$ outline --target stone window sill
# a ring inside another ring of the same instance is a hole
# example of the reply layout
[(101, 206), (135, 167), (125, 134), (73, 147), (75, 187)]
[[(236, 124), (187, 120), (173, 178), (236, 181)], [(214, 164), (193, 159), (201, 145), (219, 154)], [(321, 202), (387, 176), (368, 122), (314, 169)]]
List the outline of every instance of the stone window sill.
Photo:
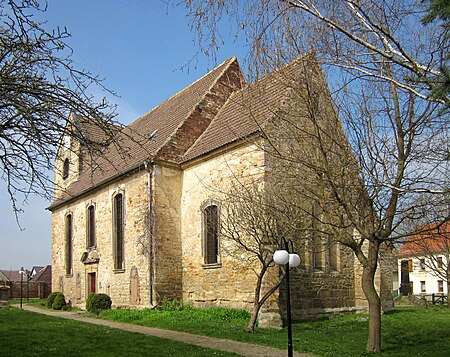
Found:
[(215, 269), (223, 267), (221, 263), (214, 263), (212, 264), (203, 264), (202, 267), (204, 269)]
[(116, 274), (124, 273), (125, 271), (125, 269), (115, 269), (112, 271)]

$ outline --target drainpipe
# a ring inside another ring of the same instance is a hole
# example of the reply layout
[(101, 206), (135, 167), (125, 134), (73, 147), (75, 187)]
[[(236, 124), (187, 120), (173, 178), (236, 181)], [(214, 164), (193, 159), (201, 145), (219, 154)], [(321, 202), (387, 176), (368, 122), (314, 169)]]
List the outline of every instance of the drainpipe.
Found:
[(154, 267), (153, 260), (154, 262), (153, 245), (153, 210), (152, 197), (153, 199), (152, 185), (153, 163), (148, 160), (144, 160), (144, 166), (147, 172), (147, 182), (148, 204), (148, 243), (149, 265), (148, 270), (149, 292), (149, 303), (150, 307), (154, 308), (153, 293), (153, 280), (154, 276), (153, 271)]

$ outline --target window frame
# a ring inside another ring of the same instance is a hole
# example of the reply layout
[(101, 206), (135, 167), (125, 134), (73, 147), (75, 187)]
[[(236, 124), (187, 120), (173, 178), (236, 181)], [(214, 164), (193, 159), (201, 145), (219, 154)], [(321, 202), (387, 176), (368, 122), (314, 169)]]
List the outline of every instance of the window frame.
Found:
[(70, 166), (70, 162), (69, 158), (65, 158), (63, 162), (62, 178), (65, 180), (69, 177)]
[[(221, 262), (220, 245), (220, 234), (221, 228), (220, 211), (221, 211), (219, 202), (209, 199), (201, 206), (202, 237), (202, 244), (203, 268), (218, 268), (222, 266)], [(210, 225), (209, 220), (211, 219), (211, 215), (215, 215), (215, 224), (212, 230), (213, 238), (210, 234), (211, 230), (207, 228)], [(213, 253), (215, 253), (215, 260), (213, 257), (209, 249), (213, 249)], [(215, 207), (215, 212), (211, 212), (209, 211)]]
[(443, 280), (439, 280), (437, 281), (438, 287), (438, 293), (444, 293), (444, 282)]
[(65, 215), (65, 274), (68, 278), (73, 275), (73, 214), (70, 212)]
[[(113, 265), (115, 273), (120, 273), (125, 271), (125, 196), (124, 192), (121, 191), (112, 196), (112, 221), (113, 243)], [(120, 201), (120, 207), (117, 205)]]
[(92, 203), (87, 206), (86, 213), (86, 248), (88, 249), (92, 249), (96, 248), (97, 244), (96, 235), (96, 209), (95, 204)]
[(340, 247), (339, 242), (334, 242), (330, 237), (329, 241), (328, 254), (328, 264), (330, 272), (340, 272)]
[(421, 293), (426, 293), (426, 281), (420, 281), (421, 287)]
[(443, 269), (444, 266), (443, 261), (443, 257), (439, 256), (438, 258), (437, 256), (437, 268), (439, 269)]
[(426, 263), (425, 258), (420, 258), (419, 261), (420, 270), (422, 271), (426, 270)]

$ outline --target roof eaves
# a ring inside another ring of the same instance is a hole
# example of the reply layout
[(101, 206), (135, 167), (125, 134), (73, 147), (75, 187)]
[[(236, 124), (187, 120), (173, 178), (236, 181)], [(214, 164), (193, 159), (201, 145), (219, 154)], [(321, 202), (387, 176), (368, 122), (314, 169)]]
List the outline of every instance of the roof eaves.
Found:
[(50, 206), (46, 207), (46, 210), (52, 211), (61, 206), (68, 203), (72, 202), (77, 199), (84, 196), (90, 192), (101, 188), (120, 177), (124, 176), (146, 165), (145, 160), (142, 162), (140, 162), (127, 169), (112, 176), (107, 179), (100, 182), (94, 186), (88, 188), (74, 195), (56, 202), (52, 203)]

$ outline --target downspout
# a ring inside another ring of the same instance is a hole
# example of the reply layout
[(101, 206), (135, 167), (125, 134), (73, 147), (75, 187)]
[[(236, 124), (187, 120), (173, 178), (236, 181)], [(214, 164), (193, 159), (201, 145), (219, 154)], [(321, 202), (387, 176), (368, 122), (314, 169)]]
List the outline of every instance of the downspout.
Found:
[(153, 164), (148, 160), (144, 160), (144, 166), (147, 172), (147, 183), (148, 205), (148, 243), (149, 265), (148, 270), (149, 292), (149, 305), (152, 309), (154, 307), (153, 298), (153, 280), (154, 276), (153, 271), (154, 266), (153, 237), (153, 195), (152, 186)]

